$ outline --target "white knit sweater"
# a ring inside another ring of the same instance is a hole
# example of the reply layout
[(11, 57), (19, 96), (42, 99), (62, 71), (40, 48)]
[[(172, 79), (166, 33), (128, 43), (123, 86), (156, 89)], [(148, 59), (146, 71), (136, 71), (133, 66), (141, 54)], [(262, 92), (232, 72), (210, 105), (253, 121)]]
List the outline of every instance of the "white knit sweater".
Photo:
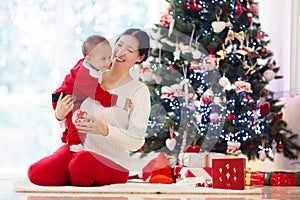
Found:
[(129, 151), (138, 150), (144, 143), (148, 120), (150, 113), (150, 96), (149, 91), (146, 85), (136, 80), (133, 80), (128, 83), (119, 87), (109, 91), (110, 92), (130, 98), (132, 101), (133, 107), (131, 111), (126, 111), (118, 107), (104, 107), (97, 102), (89, 98), (84, 101), (80, 109), (87, 111), (89, 115), (94, 116), (108, 125), (109, 129), (109, 134), (105, 136), (93, 134), (87, 134), (84, 144), (84, 149), (95, 152), (104, 156), (129, 169), (130, 167), (130, 160)]

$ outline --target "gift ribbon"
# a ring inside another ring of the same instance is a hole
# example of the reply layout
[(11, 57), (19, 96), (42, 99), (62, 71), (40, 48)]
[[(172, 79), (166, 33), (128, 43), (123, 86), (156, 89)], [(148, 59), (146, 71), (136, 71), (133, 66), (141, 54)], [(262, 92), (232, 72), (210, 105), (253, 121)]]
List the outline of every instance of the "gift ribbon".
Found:
[(251, 174), (250, 173), (246, 173), (246, 185), (250, 186), (251, 184)]
[(300, 186), (300, 172), (296, 172), (297, 186)]
[(266, 173), (265, 177), (266, 183), (266, 185), (270, 185), (270, 182), (271, 172), (267, 172), (269, 173)]

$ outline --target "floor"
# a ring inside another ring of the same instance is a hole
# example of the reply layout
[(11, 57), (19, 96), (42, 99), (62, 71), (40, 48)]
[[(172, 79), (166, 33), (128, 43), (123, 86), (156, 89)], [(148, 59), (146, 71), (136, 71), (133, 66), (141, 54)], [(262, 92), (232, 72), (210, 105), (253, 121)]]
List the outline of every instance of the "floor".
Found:
[(247, 200), (266, 199), (270, 199), (274, 200), (276, 199), (293, 200), (300, 199), (300, 187), (274, 187), (267, 186), (263, 187), (262, 194), (258, 195), (246, 195), (248, 196), (240, 195), (200, 195), (191, 195), (185, 194), (181, 195), (161, 194), (146, 194), (148, 195), (140, 194), (135, 195), (133, 194), (116, 195), (112, 194), (100, 194), (92, 197), (87, 194), (86, 195), (82, 194), (77, 196), (65, 194), (50, 194), (28, 193), (18, 193), (14, 192), (13, 184), (21, 179), (17, 178), (11, 178), (7, 179), (3, 178), (4, 179), (0, 179), (0, 200), (4, 199), (7, 200), (92, 200), (114, 200), (112, 199), (121, 200)]

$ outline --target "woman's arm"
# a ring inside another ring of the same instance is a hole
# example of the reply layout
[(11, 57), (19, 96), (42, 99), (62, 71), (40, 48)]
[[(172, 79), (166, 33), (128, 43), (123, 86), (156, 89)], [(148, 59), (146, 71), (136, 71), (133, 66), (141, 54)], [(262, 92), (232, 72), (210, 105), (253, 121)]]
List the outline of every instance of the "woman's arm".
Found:
[(86, 120), (76, 125), (76, 127), (81, 133), (97, 134), (105, 135), (107, 140), (123, 149), (130, 150), (128, 151), (133, 151), (137, 150), (144, 144), (146, 131), (149, 117), (150, 113), (150, 96), (148, 88), (144, 85), (141, 87), (139, 87), (132, 97), (132, 103), (133, 107), (129, 115), (129, 119), (128, 128), (124, 129), (114, 126), (105, 124), (101, 121), (92, 116), (87, 116)]
[(142, 147), (145, 141), (145, 135), (147, 128), (150, 112), (151, 107), (149, 89), (144, 85), (136, 91), (132, 97), (132, 103), (133, 107), (130, 113), (129, 118), (129, 123), (127, 129), (122, 129), (115, 126), (108, 125), (108, 132), (107, 139), (111, 142), (126, 150), (133, 151), (137, 150)]
[(131, 151), (136, 151), (144, 145), (146, 132), (149, 118), (151, 105), (150, 102), (150, 98), (149, 89), (145, 86), (139, 88), (132, 98), (132, 103), (133, 107), (130, 113), (129, 118), (129, 123), (127, 129), (121, 129), (115, 126), (108, 125), (108, 132), (107, 139), (112, 143), (124, 149)]

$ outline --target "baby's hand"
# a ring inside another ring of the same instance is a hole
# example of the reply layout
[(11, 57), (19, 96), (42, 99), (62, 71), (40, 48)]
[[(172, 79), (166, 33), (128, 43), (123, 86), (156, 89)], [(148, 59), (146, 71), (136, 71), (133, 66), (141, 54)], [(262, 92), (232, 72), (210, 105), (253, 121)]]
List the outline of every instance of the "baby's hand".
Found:
[(133, 106), (132, 103), (131, 99), (126, 98), (125, 104), (123, 109), (127, 111), (132, 109)]

